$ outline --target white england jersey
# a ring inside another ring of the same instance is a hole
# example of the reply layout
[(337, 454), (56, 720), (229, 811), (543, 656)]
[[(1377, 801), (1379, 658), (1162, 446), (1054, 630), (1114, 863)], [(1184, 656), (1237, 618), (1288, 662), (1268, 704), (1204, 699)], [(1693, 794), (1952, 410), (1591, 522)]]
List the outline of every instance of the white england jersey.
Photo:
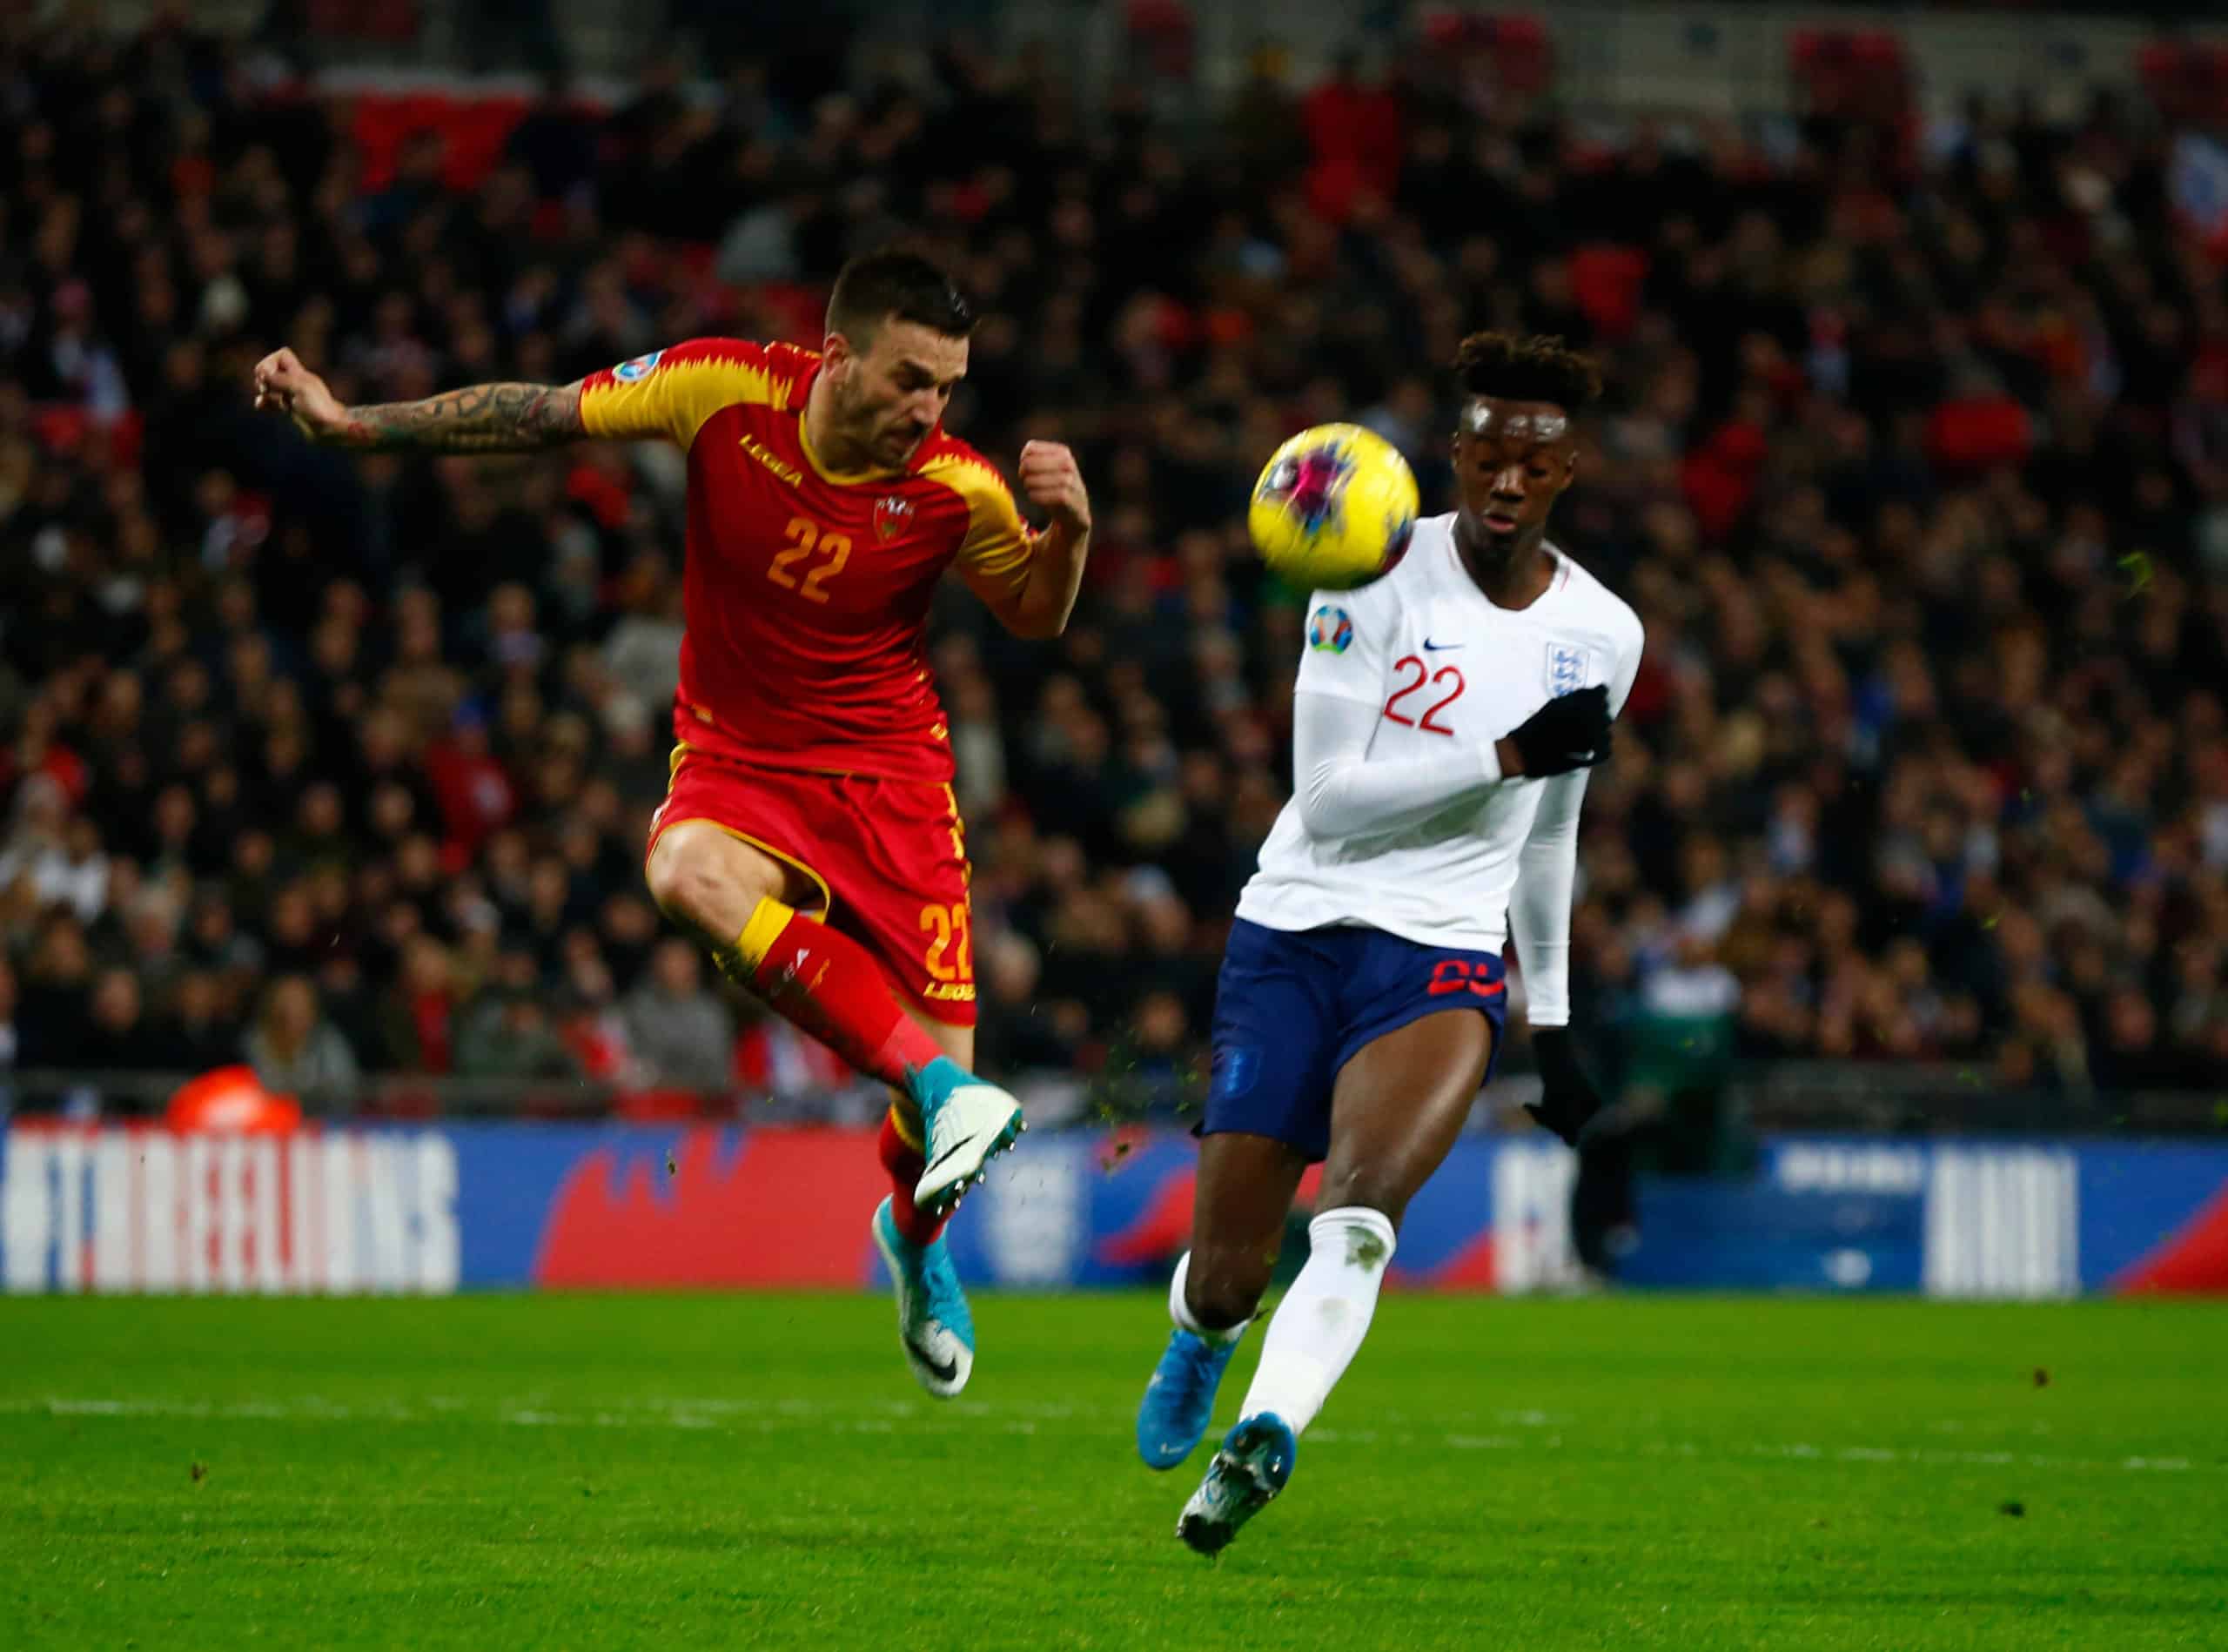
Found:
[(1303, 729), (1295, 751), (1325, 755), (1316, 775), (1297, 774), (1295, 796), (1281, 813), (1237, 906), (1239, 917), (1281, 930), (1359, 923), (1429, 945), (1499, 951), (1507, 937), (1520, 869), (1540, 898), (1520, 898), (1517, 939), (1535, 1025), (1566, 1019), (1564, 980), (1577, 814), (1586, 775), (1500, 780), (1492, 747), (1555, 695), (1606, 684), (1613, 716), (1629, 695), (1642, 651), (1642, 627), (1631, 608), (1558, 550), (1550, 588), (1525, 610), (1503, 609), (1485, 597), (1459, 560), (1451, 514), (1418, 522), (1409, 552), (1392, 572), (1356, 592), (1316, 594), (1295, 690)]

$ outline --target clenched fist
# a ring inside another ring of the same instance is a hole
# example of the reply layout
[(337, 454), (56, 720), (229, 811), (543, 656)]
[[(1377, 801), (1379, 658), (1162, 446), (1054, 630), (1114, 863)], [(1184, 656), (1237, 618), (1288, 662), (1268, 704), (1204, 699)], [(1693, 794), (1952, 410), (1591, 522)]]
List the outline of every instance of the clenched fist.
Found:
[(281, 347), (258, 362), (252, 373), (257, 409), (272, 408), (289, 416), (305, 435), (315, 442), (339, 440), (347, 426), (346, 413), (323, 379), (303, 364), (291, 348)]
[(1056, 442), (1032, 440), (1020, 452), (1019, 473), (1023, 494), (1061, 524), (1075, 531), (1086, 531), (1091, 527), (1089, 498), (1072, 452), (1067, 446)]

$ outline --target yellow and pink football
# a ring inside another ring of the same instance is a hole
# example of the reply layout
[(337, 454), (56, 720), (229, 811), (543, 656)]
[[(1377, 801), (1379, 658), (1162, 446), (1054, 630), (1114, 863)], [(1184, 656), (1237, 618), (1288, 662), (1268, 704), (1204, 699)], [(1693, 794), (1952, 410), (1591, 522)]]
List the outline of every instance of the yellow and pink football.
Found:
[(1283, 444), (1269, 460), (1252, 493), (1247, 521), (1251, 538), (1266, 563), (1286, 583), (1300, 589), (1349, 590), (1369, 583), (1395, 566), (1408, 547), (1419, 507), (1419, 490), (1409, 465), (1391, 444), (1363, 426), (1329, 423), (1303, 431)]

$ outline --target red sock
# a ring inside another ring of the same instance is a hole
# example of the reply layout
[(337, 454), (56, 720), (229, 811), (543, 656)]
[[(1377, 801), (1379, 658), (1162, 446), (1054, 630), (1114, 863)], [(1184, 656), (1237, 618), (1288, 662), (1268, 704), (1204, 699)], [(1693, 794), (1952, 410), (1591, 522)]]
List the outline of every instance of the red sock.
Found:
[(862, 1071), (905, 1091), (910, 1073), (943, 1055), (941, 1047), (898, 1005), (875, 960), (859, 944), (779, 902), (762, 898), (736, 944), (715, 954), (722, 971), (748, 988), (793, 1024), (825, 1044)]
[(945, 1219), (931, 1218), (916, 1210), (912, 1191), (925, 1166), (925, 1157), (900, 1128), (895, 1106), (884, 1117), (878, 1145), (880, 1162), (889, 1173), (892, 1189), (892, 1215), (897, 1231), (914, 1244), (923, 1246), (935, 1242), (945, 1226)]

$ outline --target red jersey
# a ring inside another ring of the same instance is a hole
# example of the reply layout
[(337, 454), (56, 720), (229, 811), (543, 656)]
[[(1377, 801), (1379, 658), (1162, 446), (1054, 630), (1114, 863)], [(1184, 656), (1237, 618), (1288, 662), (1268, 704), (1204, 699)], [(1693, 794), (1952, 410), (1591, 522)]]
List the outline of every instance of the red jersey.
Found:
[(902, 471), (833, 473), (818, 461), (805, 437), (802, 413), (821, 361), (816, 353), (786, 345), (699, 339), (646, 355), (584, 379), (580, 406), (584, 428), (593, 438), (669, 438), (688, 453), (684, 638), (674, 718), (677, 742), (708, 753), (763, 765), (948, 782), (953, 772), (947, 727), (926, 658), (925, 621), (937, 580), (951, 564), (994, 606), (1025, 584), (1034, 543), (1000, 472), (970, 447), (937, 427)]

